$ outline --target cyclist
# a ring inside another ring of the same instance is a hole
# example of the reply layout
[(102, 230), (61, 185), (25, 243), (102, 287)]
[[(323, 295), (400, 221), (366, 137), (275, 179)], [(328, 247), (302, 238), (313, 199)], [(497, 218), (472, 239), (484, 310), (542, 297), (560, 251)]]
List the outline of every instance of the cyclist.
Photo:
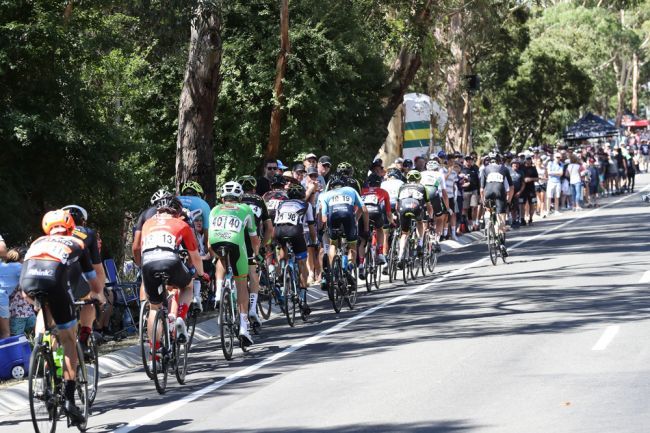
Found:
[[(243, 176), (238, 181), (242, 186), (244, 192), (241, 201), (249, 206), (254, 213), (258, 236), (263, 238), (262, 243), (265, 247), (270, 247), (273, 236), (273, 225), (266, 205), (263, 199), (255, 193), (257, 184), (256, 179), (252, 176)], [(254, 255), (250, 238), (246, 235), (245, 237), (249, 270), (248, 274), (249, 278), (249, 319), (255, 327), (261, 325), (256, 309), (259, 290), (259, 275), (257, 271), (256, 260), (263, 260)]]
[[(104, 305), (106, 301), (103, 293), (104, 285), (106, 278), (99, 250), (97, 234), (94, 230), (85, 226), (88, 218), (88, 212), (83, 208), (76, 205), (66, 205), (61, 210), (67, 210), (73, 219), (76, 226), (71, 235), (84, 242), (85, 249), (88, 250), (93, 268), (96, 272), (97, 278), (92, 281), (91, 286), (82, 276), (82, 270), (79, 262), (71, 264), (69, 268), (69, 279), (75, 299), (83, 300), (87, 300), (92, 298), (97, 299)], [(81, 307), (79, 319), (81, 327), (79, 334), (79, 341), (85, 357), (89, 357), (93, 355), (87, 344), (88, 339), (92, 332), (92, 327), (95, 320), (96, 313), (94, 305), (85, 305)]]
[[(289, 199), (281, 202), (276, 212), (274, 237), (282, 247), (279, 256), (280, 261), (286, 257), (286, 243), (290, 242), (297, 260), (299, 269), (299, 296), (302, 301), (301, 305), (306, 316), (311, 312), (306, 302), (308, 271), (306, 262), (307, 256), (307, 245), (316, 244), (316, 233), (314, 211), (310, 203), (305, 201), (305, 188), (301, 185), (292, 184), (287, 191)], [(308, 240), (305, 235), (305, 228), (308, 232)]]
[(485, 168), (482, 173), (480, 181), (481, 185), (481, 201), (490, 200), (494, 200), (496, 205), (498, 228), (500, 235), (501, 251), (503, 256), (507, 258), (507, 250), (505, 246), (506, 218), (507, 209), (506, 204), (511, 201), (514, 194), (514, 188), (511, 188), (512, 182), (509, 171), (504, 165), (501, 165), (501, 158), (499, 154), (491, 152), (489, 156), (490, 162)]
[[(230, 260), (237, 292), (237, 302), (240, 315), (240, 327), (239, 336), (243, 344), (248, 346), (253, 344), (253, 340), (249, 332), (248, 314), (249, 310), (249, 299), (246, 281), (249, 270), (246, 247), (245, 233), (249, 234), (254, 257), (259, 254), (260, 243), (255, 222), (255, 216), (250, 206), (242, 203), (243, 189), (239, 183), (231, 181), (224, 184), (221, 189), (221, 198), (223, 203), (213, 208), (210, 214), (209, 241), (211, 249), (215, 251), (220, 247), (225, 247)], [(224, 257), (218, 257), (216, 274), (217, 292), (221, 293), (226, 272)]]
[[(359, 182), (353, 178), (354, 174), (354, 169), (349, 163), (345, 162), (340, 162), (337, 167), (335, 174), (339, 176), (339, 178), (344, 177), (346, 181), (347, 186), (351, 187), (358, 193), (360, 193), (361, 189)], [(331, 184), (332, 178), (326, 187), (326, 191), (333, 189), (333, 185)]]
[[(390, 198), (388, 192), (381, 188), (382, 182), (382, 177), (373, 173), (369, 175), (365, 185), (361, 192), (361, 197), (363, 202), (368, 210), (369, 220), (373, 221), (375, 227), (377, 231), (377, 251), (379, 251), (377, 258), (380, 264), (386, 264), (386, 260), (385, 256), (388, 252), (388, 244), (385, 240), (385, 231), (392, 220), (392, 215), (390, 203)], [(367, 239), (361, 239), (359, 251), (359, 275), (361, 279), (365, 279), (365, 274), (363, 266), (364, 262), (365, 246), (365, 242), (370, 241)]]
[[(424, 186), (427, 191), (427, 195), (432, 206), (434, 217), (435, 215), (436, 235), (439, 240), (443, 234), (443, 228), (445, 220), (442, 216), (448, 214), (450, 208), (449, 203), (446, 186), (446, 180), (443, 172), (441, 171), (439, 161), (432, 160), (427, 162), (425, 171), (421, 173), (421, 179), (420, 183)], [(440, 246), (436, 242), (436, 252), (439, 252)]]
[(266, 204), (270, 219), (273, 221), (275, 217), (277, 207), (281, 201), (288, 199), (285, 188), (287, 181), (284, 176), (280, 174), (275, 174), (270, 181), (272, 189), (263, 195), (263, 199)]
[[(362, 214), (365, 226), (368, 227), (368, 212), (359, 195), (352, 187), (347, 186), (349, 182), (348, 177), (337, 172), (330, 180), (329, 186), (330, 190), (320, 195), (319, 202), (322, 224), (327, 225), (329, 238), (332, 242), (329, 247), (328, 255), (329, 263), (332, 263), (335, 257), (340, 238), (341, 232), (348, 243), (348, 272), (352, 269), (356, 263), (357, 221)], [(327, 285), (325, 272), (320, 286)]]
[[(209, 276), (204, 273), (202, 260), (198, 250), (197, 240), (192, 227), (181, 218), (182, 209), (180, 201), (169, 191), (165, 196), (157, 198), (156, 203), (157, 210), (156, 214), (144, 223), (142, 230), (142, 274), (145, 291), (150, 303), (150, 310), (157, 311), (168, 294), (159, 292), (159, 287), (163, 283), (161, 274), (166, 274), (168, 278), (166, 282), (168, 291), (179, 289), (178, 301), (174, 295), (169, 311), (170, 317), (174, 318), (177, 340), (182, 343), (187, 341), (187, 332), (185, 320), (193, 295), (192, 284), (192, 275), (179, 255), (179, 249), (182, 245), (187, 250), (191, 264), (195, 269), (199, 278), (209, 282)], [(150, 313), (148, 317), (148, 329), (150, 340), (156, 314)]]
[(396, 168), (390, 168), (387, 172), (387, 179), (382, 182), (380, 187), (388, 193), (390, 201), (391, 207), (391, 211), (394, 212), (400, 187), (405, 183), (402, 179), (402, 175), (400, 170)]
[(92, 265), (89, 253), (82, 240), (72, 235), (75, 228), (74, 219), (67, 210), (55, 210), (45, 214), (42, 221), (42, 227), (45, 234), (33, 242), (26, 254), (20, 278), (20, 286), (32, 304), (39, 295), (45, 295), (47, 304), (42, 306), (47, 311), (50, 324), (43, 324), (43, 314), (39, 312), (39, 317), (36, 329), (36, 333), (42, 333), (46, 325), (50, 327), (52, 320), (58, 329), (57, 340), (63, 346), (65, 359), (64, 366), (64, 392), (66, 400), (63, 407), (73, 424), (78, 424), (84, 421), (83, 412), (76, 406), (74, 396), (77, 364), (76, 337), (77, 323), (72, 294), (68, 281), (68, 270), (71, 264), (80, 262), (82, 277), (88, 281), (97, 280), (97, 275)]
[(402, 233), (400, 239), (398, 255), (398, 266), (401, 270), (404, 265), (404, 251), (413, 218), (417, 223), (418, 242), (417, 249), (418, 255), (422, 255), (423, 251), (424, 225), (424, 208), (430, 219), (433, 215), (433, 210), (427, 194), (426, 188), (420, 184), (421, 174), (418, 170), (410, 170), (407, 174), (407, 183), (402, 186), (399, 191), (396, 209), (398, 213)]

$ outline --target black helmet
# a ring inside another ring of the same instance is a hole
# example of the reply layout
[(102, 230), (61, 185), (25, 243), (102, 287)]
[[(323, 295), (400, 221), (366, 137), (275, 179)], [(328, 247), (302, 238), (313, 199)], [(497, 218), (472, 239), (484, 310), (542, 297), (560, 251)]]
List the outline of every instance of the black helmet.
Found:
[(396, 179), (401, 179), (402, 176), (400, 170), (396, 168), (390, 168), (387, 172), (387, 177), (398, 178)]
[(76, 225), (83, 225), (88, 219), (88, 213), (82, 206), (74, 205), (68, 205), (63, 207), (62, 210), (68, 210), (74, 221)]
[(157, 201), (155, 205), (158, 212), (163, 212), (171, 214), (175, 216), (179, 216), (183, 212), (183, 208), (181, 203), (176, 197), (172, 195), (171, 197), (166, 197), (161, 199)]
[(272, 187), (282, 187), (287, 184), (285, 183), (287, 182), (283, 175), (279, 174), (275, 174), (272, 178), (270, 183)]
[(381, 185), (382, 181), (382, 177), (374, 173), (373, 173), (368, 176), (367, 180), (366, 184), (367, 182), (368, 187), (378, 187)]
[(248, 176), (243, 176), (238, 179), (238, 183), (241, 185), (244, 190), (244, 191), (248, 191), (253, 190), (255, 189), (257, 185), (257, 181), (256, 180), (253, 176), (247, 175)]
[(287, 191), (287, 195), (289, 199), (293, 199), (304, 200), (305, 198), (305, 193), (306, 195), (305, 189), (301, 184), (293, 183), (292, 183)]
[(348, 178), (347, 176), (336, 173), (331, 179), (329, 184), (332, 189), (340, 187), (347, 186), (348, 184)]

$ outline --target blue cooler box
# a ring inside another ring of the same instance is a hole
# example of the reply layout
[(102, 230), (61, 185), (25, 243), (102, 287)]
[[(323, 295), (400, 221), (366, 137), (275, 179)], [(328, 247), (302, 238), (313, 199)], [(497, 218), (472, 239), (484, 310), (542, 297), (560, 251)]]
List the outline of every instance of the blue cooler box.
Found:
[(19, 336), (14, 336), (0, 340), (0, 379), (8, 379), (12, 378), (19, 379), (26, 377), (28, 373), (30, 354), (31, 356), (31, 347), (27, 339), (23, 334)]

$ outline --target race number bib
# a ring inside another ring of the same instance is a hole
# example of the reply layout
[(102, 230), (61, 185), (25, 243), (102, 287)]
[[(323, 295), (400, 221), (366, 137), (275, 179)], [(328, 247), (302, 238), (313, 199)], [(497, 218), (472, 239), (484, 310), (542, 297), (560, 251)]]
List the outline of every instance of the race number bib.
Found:
[(494, 182), (497, 183), (502, 183), (504, 178), (502, 174), (497, 172), (491, 172), (493, 173), (489, 173), (486, 180), (490, 183)]
[(376, 195), (372, 194), (373, 195), (367, 195), (363, 197), (363, 200), (364, 204), (377, 205), (378, 203), (378, 198)]
[(423, 200), (425, 195), (421, 192), (416, 190), (410, 189), (403, 191), (399, 198), (402, 199), (408, 198), (412, 198), (416, 200)]
[(238, 217), (230, 215), (221, 215), (213, 218), (211, 222), (211, 226), (214, 230), (221, 231), (228, 231), (237, 233), (241, 231), (243, 227), (243, 222)]
[(67, 264), (68, 259), (69, 255), (67, 248), (63, 245), (59, 244), (55, 242), (46, 242), (44, 243), (40, 243), (31, 248), (25, 258), (28, 259), (35, 256), (44, 255), (48, 255), (58, 260), (63, 264)]
[(267, 206), (268, 208), (273, 210), (277, 210), (278, 205), (280, 204), (281, 200), (276, 199), (272, 199), (268, 201)]
[(277, 215), (276, 220), (276, 224), (287, 224), (296, 225), (299, 223), (298, 219), (298, 215), (294, 212), (284, 212)]
[(333, 196), (330, 200), (330, 206), (339, 205), (352, 205), (353, 201), (352, 198), (346, 195), (341, 194), (339, 195)]
[(143, 250), (162, 248), (174, 249), (176, 245), (176, 237), (168, 232), (159, 231), (148, 234), (144, 239), (143, 244)]
[(256, 217), (256, 218), (260, 218), (262, 214), (262, 209), (258, 206), (250, 204), (249, 205), (249, 206)]

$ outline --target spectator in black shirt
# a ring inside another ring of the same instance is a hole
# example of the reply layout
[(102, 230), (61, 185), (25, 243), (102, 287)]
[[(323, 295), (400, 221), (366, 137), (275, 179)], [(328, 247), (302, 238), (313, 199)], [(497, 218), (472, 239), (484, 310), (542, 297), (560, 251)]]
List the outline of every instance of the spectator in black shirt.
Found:
[(537, 200), (536, 193), (535, 184), (538, 180), (539, 176), (536, 168), (533, 164), (532, 158), (529, 156), (525, 158), (524, 167), (522, 168), (523, 178), (522, 192), (520, 193), (519, 200), (519, 204), (521, 219), (521, 225), (526, 226), (526, 204), (528, 207), (528, 225), (532, 224), (533, 218), (533, 214), (535, 213)]
[(465, 175), (466, 179), (463, 184), (463, 214), (466, 214), (468, 219), (468, 228), (470, 227), (474, 230), (479, 230), (478, 210), (479, 186), (480, 188), (479, 175), (479, 168), (474, 162), (474, 158), (469, 155), (464, 158), (463, 165), (460, 172)]
[(274, 175), (278, 173), (279, 168), (277, 160), (273, 159), (266, 159), (264, 166), (264, 174), (257, 179), (256, 194), (262, 196), (267, 192), (271, 190), (271, 186), (270, 181)]

